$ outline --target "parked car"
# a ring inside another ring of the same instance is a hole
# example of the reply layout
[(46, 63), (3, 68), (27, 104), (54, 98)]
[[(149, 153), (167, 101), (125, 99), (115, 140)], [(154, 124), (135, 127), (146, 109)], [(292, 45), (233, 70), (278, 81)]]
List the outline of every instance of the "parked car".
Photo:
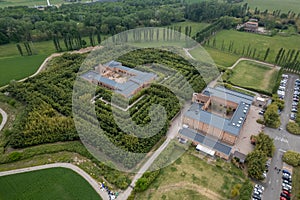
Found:
[(292, 186), (288, 184), (284, 183), (282, 183), (282, 187), (285, 188), (293, 189), (292, 188)]
[[(264, 191), (264, 187), (261, 185), (257, 184), (256, 183), (255, 188), (259, 188), (263, 191)], [(267, 160), (267, 162), (268, 162), (268, 161)]]
[(294, 106), (297, 106), (298, 104), (298, 102), (292, 102), (293, 107)]
[[(282, 172), (283, 174), (287, 174), (291, 175), (291, 173), (287, 170), (283, 169)], [(299, 80), (299, 79), (298, 78), (298, 80)]]
[(286, 195), (288, 194), (282, 193), (281, 192), (280, 196), (286, 198), (288, 200), (290, 200), (290, 196)]
[(290, 197), (291, 195), (291, 193), (285, 190), (282, 191), (282, 192)]

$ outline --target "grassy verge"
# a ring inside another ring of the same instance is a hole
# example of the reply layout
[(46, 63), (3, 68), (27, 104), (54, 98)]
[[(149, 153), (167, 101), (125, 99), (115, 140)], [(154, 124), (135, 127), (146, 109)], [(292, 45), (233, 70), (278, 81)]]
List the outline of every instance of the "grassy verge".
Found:
[(6, 200), (21, 199), (26, 200), (33, 199), (45, 199), (45, 195), (49, 199), (62, 199), (66, 200), (83, 199), (97, 200), (101, 198), (87, 181), (78, 174), (70, 169), (60, 168), (54, 168), (24, 173), (0, 177), (0, 197)]
[(300, 166), (298, 167), (294, 167), (293, 170), (293, 178), (292, 176), (293, 181), (292, 200), (299, 200), (300, 198)]
[[(77, 164), (84, 170), (89, 173), (95, 178), (100, 181), (106, 180), (110, 183), (118, 188), (125, 189), (129, 185), (130, 181), (128, 174), (123, 173), (110, 168), (105, 165), (94, 158), (79, 141), (69, 142), (49, 144), (41, 145), (8, 152), (0, 154), (0, 170), (3, 171), (31, 166), (46, 164), (56, 162), (69, 162)], [(79, 159), (74, 157), (76, 157), (81, 157)]]
[(223, 75), (223, 80), (225, 80), (234, 85), (246, 88), (252, 88), (257, 91), (265, 91), (269, 93), (272, 93), (275, 85), (278, 72), (277, 68), (272, 68), (264, 65), (249, 61), (241, 61), (236, 67), (224, 76)]

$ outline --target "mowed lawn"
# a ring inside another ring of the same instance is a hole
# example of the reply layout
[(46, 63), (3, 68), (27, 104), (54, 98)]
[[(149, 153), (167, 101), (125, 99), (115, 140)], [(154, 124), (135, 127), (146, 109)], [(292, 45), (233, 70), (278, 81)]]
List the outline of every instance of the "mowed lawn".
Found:
[(212, 60), (216, 65), (217, 66), (222, 68), (226, 68), (230, 67), (238, 60), (240, 56), (233, 54), (225, 52), (220, 51), (220, 50), (204, 46), (204, 48), (202, 47), (198, 47), (193, 49), (189, 51), (192, 56), (197, 60), (202, 61), (200, 60), (205, 60), (206, 56), (201, 53), (201, 52), (205, 49), (207, 53), (208, 53)]
[[(216, 48), (221, 49), (222, 44), (224, 40), (225, 49), (228, 49), (231, 40), (234, 42), (233, 47), (233, 51), (235, 51), (240, 55), (243, 51), (244, 46), (246, 51), (249, 45), (253, 52), (256, 47), (256, 58), (259, 54), (259, 59), (263, 59), (265, 55), (267, 48), (270, 48), (270, 52), (268, 58), (265, 60), (268, 62), (274, 63), (276, 55), (277, 55), (280, 48), (286, 49), (286, 54), (289, 49), (293, 49), (298, 50), (300, 49), (300, 35), (284, 36), (277, 35), (272, 37), (268, 36), (251, 33), (237, 31), (235, 30), (224, 30), (217, 33), (215, 37), (216, 39)], [(213, 38), (211, 38), (211, 43), (212, 45)]]
[(229, 81), (233, 84), (242, 87), (252, 88), (262, 90), (269, 92), (272, 92), (273, 88), (275, 85), (276, 80), (278, 72), (278, 69), (267, 66), (250, 61), (241, 61), (233, 70), (233, 74), (230, 76)]
[[(232, 187), (236, 184), (242, 183), (244, 179), (237, 175), (232, 174), (239, 174), (233, 168), (230, 163), (226, 163), (220, 160), (220, 166), (218, 167), (209, 163), (201, 158), (196, 157), (193, 153), (199, 154), (194, 150), (190, 150), (184, 154), (172, 164), (162, 169), (161, 172), (155, 180), (146, 191), (137, 194), (136, 199), (143, 200), (155, 200), (159, 199), (178, 200), (184, 199), (209, 200), (230, 199), (231, 191)], [(224, 169), (229, 169), (228, 165), (233, 171), (230, 172)]]
[(23, 56), (25, 57), (19, 56), (11, 57), (2, 59), (1, 57), (0, 60), (0, 87), (5, 85), (9, 83), (12, 80), (19, 80), (23, 78), (31, 75), (35, 73), (47, 56), (48, 55), (35, 55), (31, 56)]
[(48, 169), (24, 173), (0, 177), (0, 200), (18, 200), (16, 199), (24, 200), (53, 200), (57, 199), (62, 200), (98, 200), (102, 198), (94, 190), (85, 179), (73, 171), (69, 169), (61, 168), (52, 168)]
[(295, 11), (293, 12), (299, 13), (300, 11), (300, 1), (298, 0), (246, 0), (242, 3), (248, 3), (250, 7), (251, 10), (254, 10), (256, 7), (262, 11), (268, 9), (270, 13), (271, 12), (275, 10), (281, 10), (281, 12), (285, 12), (286, 13), (290, 10)]

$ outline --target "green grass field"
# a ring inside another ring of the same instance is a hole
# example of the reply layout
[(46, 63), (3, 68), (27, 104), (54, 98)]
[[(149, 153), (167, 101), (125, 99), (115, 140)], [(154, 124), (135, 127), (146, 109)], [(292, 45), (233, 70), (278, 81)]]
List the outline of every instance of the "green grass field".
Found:
[[(244, 177), (239, 174), (239, 170), (235, 168), (229, 163), (218, 161), (216, 162), (222, 167), (216, 167), (215, 165), (209, 164), (203, 159), (194, 155), (200, 155), (193, 148), (183, 155), (172, 164), (162, 169), (160, 174), (158, 176), (146, 191), (137, 194), (136, 199), (146, 200), (167, 199), (197, 199), (201, 200), (207, 199), (209, 200), (230, 199), (230, 195), (233, 185), (244, 182)], [(228, 169), (232, 170), (229, 173)], [(237, 175), (233, 175), (234, 172)]]
[(79, 175), (73, 171), (69, 169), (59, 168), (51, 168), (53, 169), (48, 169), (18, 174), (0, 177), (0, 200), (14, 200), (18, 199), (27, 200), (48, 200), (46, 199), (52, 200), (56, 199), (65, 200), (98, 200), (102, 198), (96, 193), (86, 180)]
[[(214, 62), (215, 62), (216, 66), (223, 68), (227, 68), (232, 66), (239, 58), (237, 55), (225, 52), (223, 52), (217, 49), (207, 47), (206, 45), (204, 48), (211, 57)], [(203, 49), (202, 47), (198, 47), (191, 50), (190, 53), (196, 60), (200, 60), (204, 58), (201, 52)]]
[[(270, 62), (274, 62), (276, 56), (278, 52), (281, 47), (287, 50), (292, 49), (299, 50), (300, 37), (299, 35), (285, 36), (281, 36), (277, 35), (272, 37), (256, 34), (244, 32), (240, 32), (235, 30), (224, 30), (217, 33), (215, 37), (216, 39), (216, 48), (221, 49), (223, 39), (225, 48), (228, 49), (231, 40), (234, 42), (233, 47), (233, 52), (235, 49), (238, 53), (242, 53), (244, 46), (246, 51), (249, 44), (253, 52), (256, 47), (256, 56), (263, 60), (267, 48), (270, 48), (270, 52), (268, 57), (266, 61)], [(211, 37), (211, 44), (213, 40)]]
[[(185, 28), (186, 26), (190, 26), (192, 27), (191, 36), (195, 36), (197, 32), (201, 31), (203, 29), (209, 25), (209, 23), (195, 22), (190, 21), (187, 21), (183, 22), (173, 23), (171, 26), (173, 26), (177, 27), (181, 26), (182, 27), (182, 31), (180, 32), (185, 33)], [(166, 26), (166, 27), (170, 27), (170, 26)]]
[[(47, 5), (47, 1), (45, 0), (1, 0), (0, 3), (0, 7), (17, 6), (27, 6), (31, 7), (41, 5)], [(59, 5), (63, 3), (67, 3), (63, 0), (50, 0), (50, 3), (53, 5)]]
[(277, 68), (273, 68), (260, 64), (249, 61), (242, 61), (232, 70), (233, 74), (230, 76), (229, 81), (233, 84), (241, 87), (245, 87), (263, 90), (271, 93), (275, 84), (278, 72)]
[(290, 10), (295, 11), (293, 12), (299, 13), (300, 11), (300, 1), (298, 0), (258, 0), (244, 0), (243, 4), (244, 3), (248, 3), (251, 9), (254, 10), (255, 8), (256, 7), (262, 11), (266, 10), (267, 9), (270, 11), (277, 10), (281, 10), (281, 11), (286, 13)]

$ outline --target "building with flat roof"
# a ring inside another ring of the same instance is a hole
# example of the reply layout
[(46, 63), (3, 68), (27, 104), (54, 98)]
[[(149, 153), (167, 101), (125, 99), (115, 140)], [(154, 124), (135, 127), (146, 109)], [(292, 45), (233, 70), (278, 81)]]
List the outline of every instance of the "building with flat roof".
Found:
[(153, 80), (157, 77), (156, 74), (152, 73), (144, 72), (127, 67), (123, 66), (121, 62), (111, 61), (103, 65), (99, 65), (95, 67), (95, 70), (91, 70), (80, 76), (90, 82), (107, 88), (113, 90), (117, 93), (127, 98), (131, 97), (139, 91), (144, 88), (150, 85)]
[[(217, 87), (215, 88), (207, 88), (201, 93), (194, 93), (192, 99), (193, 103), (184, 115), (182, 122), (185, 128), (184, 128), (178, 133), (185, 138), (191, 139), (194, 143), (203, 145), (216, 151), (215, 154), (223, 158), (228, 159), (231, 151), (232, 146), (236, 143), (253, 101), (254, 97), (221, 87)], [(206, 140), (213, 140), (217, 146), (207, 145)], [(203, 141), (198, 139), (199, 137), (204, 138)], [(188, 134), (186, 132), (194, 132)], [(222, 148), (218, 147), (222, 146)]]

